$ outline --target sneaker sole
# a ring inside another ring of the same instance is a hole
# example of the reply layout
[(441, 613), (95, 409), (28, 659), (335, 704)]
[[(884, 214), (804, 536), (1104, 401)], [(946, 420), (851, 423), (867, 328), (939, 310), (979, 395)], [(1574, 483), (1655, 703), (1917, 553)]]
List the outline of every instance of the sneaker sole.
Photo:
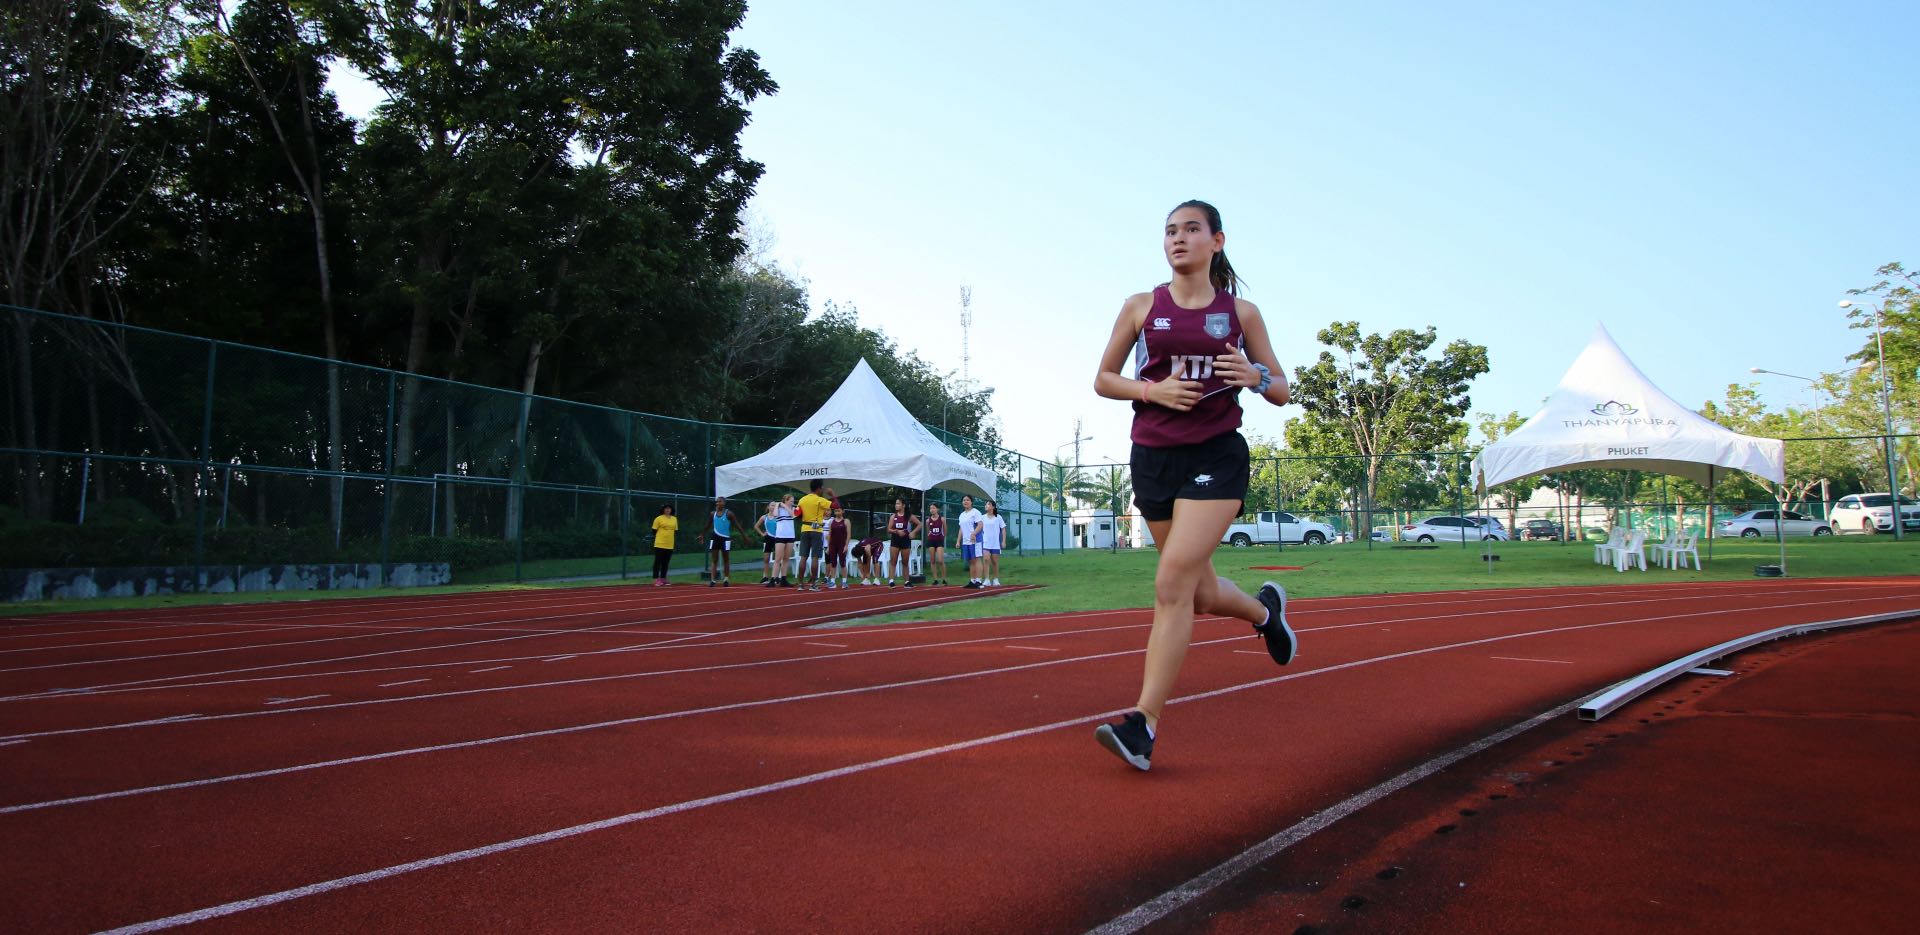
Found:
[(1125, 748), (1110, 725), (1102, 725), (1096, 729), (1096, 737), (1101, 745), (1130, 765), (1142, 771), (1150, 771), (1150, 760), (1136, 756)]
[[(1279, 610), (1275, 615), (1278, 625), (1278, 634), (1272, 631), (1271, 626), (1276, 620), (1269, 620), (1267, 629), (1255, 628), (1263, 637), (1270, 655), (1278, 665), (1288, 665), (1297, 655), (1298, 645), (1297, 636), (1286, 620), (1285, 615), (1286, 594), (1284, 588), (1275, 582), (1269, 581), (1263, 583), (1262, 591), (1272, 587), (1279, 599)], [(1284, 645), (1276, 648), (1276, 642), (1280, 642)]]

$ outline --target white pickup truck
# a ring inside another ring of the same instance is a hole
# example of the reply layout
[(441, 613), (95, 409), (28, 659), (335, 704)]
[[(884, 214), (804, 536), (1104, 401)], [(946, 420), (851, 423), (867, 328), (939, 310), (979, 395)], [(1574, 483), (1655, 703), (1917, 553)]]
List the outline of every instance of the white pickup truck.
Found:
[(1238, 523), (1231, 525), (1221, 539), (1221, 543), (1239, 547), (1280, 542), (1320, 545), (1336, 540), (1336, 531), (1329, 524), (1298, 518), (1289, 512), (1258, 512), (1253, 522)]

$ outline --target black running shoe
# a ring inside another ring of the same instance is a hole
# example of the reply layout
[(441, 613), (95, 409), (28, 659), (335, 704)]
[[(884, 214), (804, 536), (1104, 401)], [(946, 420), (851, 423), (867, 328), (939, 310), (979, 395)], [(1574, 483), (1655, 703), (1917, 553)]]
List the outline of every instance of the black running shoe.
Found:
[(1263, 584), (1255, 598), (1268, 610), (1269, 616), (1267, 622), (1254, 625), (1254, 630), (1262, 636), (1271, 657), (1278, 664), (1285, 665), (1291, 662), (1297, 653), (1297, 637), (1285, 618), (1285, 606), (1286, 598), (1284, 587), (1270, 581)]
[(1147, 730), (1144, 714), (1138, 711), (1131, 711), (1119, 722), (1102, 725), (1095, 730), (1096, 738), (1100, 744), (1135, 768), (1144, 771), (1150, 770), (1150, 759), (1154, 742)]

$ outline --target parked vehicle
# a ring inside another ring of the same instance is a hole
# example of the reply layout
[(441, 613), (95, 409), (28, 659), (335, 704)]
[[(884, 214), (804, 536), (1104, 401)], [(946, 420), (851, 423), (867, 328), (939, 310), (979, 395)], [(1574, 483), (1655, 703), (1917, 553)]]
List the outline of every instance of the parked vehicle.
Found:
[(1561, 540), (1563, 530), (1561, 524), (1545, 519), (1532, 519), (1526, 521), (1520, 531), (1520, 539), (1525, 540)]
[[(1837, 502), (1829, 514), (1829, 521), (1836, 532), (1856, 532), (1870, 535), (1879, 532), (1891, 532), (1893, 528), (1893, 504), (1891, 495), (1884, 492), (1871, 492), (1846, 496)], [(1920, 502), (1903, 494), (1899, 499), (1903, 530), (1920, 530)]]
[(1485, 516), (1454, 516), (1431, 516), (1416, 523), (1403, 525), (1400, 529), (1400, 540), (1426, 543), (1438, 541), (1457, 541), (1504, 540), (1510, 537), (1496, 518)]
[(1723, 537), (1737, 536), (1744, 538), (1772, 537), (1776, 535), (1776, 512), (1783, 517), (1777, 524), (1779, 535), (1794, 536), (1825, 536), (1833, 534), (1833, 526), (1827, 521), (1814, 519), (1792, 511), (1751, 510), (1719, 523), (1716, 535)]
[(1235, 547), (1246, 547), (1256, 544), (1270, 544), (1280, 542), (1320, 545), (1336, 540), (1336, 531), (1331, 525), (1297, 517), (1288, 512), (1263, 511), (1257, 514), (1253, 522), (1236, 523), (1230, 526), (1220, 541)]
[(1391, 525), (1383, 525), (1381, 526), (1374, 526), (1371, 531), (1370, 537), (1372, 541), (1385, 542), (1393, 541), (1396, 527)]

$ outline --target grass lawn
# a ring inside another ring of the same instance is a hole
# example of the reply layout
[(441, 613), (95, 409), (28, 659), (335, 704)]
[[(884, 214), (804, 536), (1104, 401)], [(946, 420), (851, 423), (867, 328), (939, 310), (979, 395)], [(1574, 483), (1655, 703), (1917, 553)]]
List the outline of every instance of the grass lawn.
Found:
[[(1669, 571), (1655, 564), (1649, 572), (1616, 572), (1611, 565), (1594, 565), (1592, 543), (1494, 542), (1498, 563), (1483, 562), (1481, 544), (1443, 544), (1433, 549), (1392, 548), (1384, 544), (1351, 543), (1313, 547), (1218, 549), (1213, 562), (1217, 571), (1250, 591), (1267, 579), (1284, 585), (1290, 596), (1308, 597), (1424, 591), (1717, 580), (1752, 580), (1756, 565), (1779, 563), (1778, 546), (1771, 540), (1722, 540), (1712, 543), (1713, 557), (1707, 558), (1707, 542), (1701, 542), (1704, 570)], [(1151, 606), (1156, 553), (1150, 550), (1123, 550), (1118, 553), (1094, 551), (1004, 559), (1000, 579), (1005, 584), (1042, 584), (1043, 588), (862, 620), (860, 624)], [(1787, 541), (1787, 570), (1790, 577), (1872, 576), (1920, 574), (1920, 536), (1899, 541), (1884, 536), (1801, 538)], [(1299, 571), (1253, 570), (1254, 565), (1301, 566)]]
[[(1312, 547), (1221, 549), (1215, 555), (1215, 569), (1250, 590), (1269, 578), (1285, 585), (1291, 595), (1304, 597), (1464, 589), (1752, 579), (1755, 565), (1778, 562), (1777, 547), (1769, 540), (1717, 541), (1704, 570), (1630, 572), (1623, 574), (1593, 563), (1591, 543), (1496, 542), (1494, 552), (1502, 558), (1489, 571), (1477, 542), (1464, 550), (1457, 543), (1422, 551), (1356, 543)], [(1156, 552), (1142, 551), (1092, 551), (1029, 557), (1007, 556), (1000, 577), (1005, 584), (1037, 584), (1042, 588), (861, 620), (860, 624), (1150, 606)], [(28, 614), (401, 596), (415, 597), (481, 591), (547, 589), (618, 584), (620, 579), (511, 583), (512, 565), (461, 574), (456, 585), (428, 588), (279, 592), (77, 600), (0, 604), (0, 616)], [(1788, 572), (1791, 577), (1868, 576), (1920, 574), (1920, 536), (1899, 542), (1880, 536), (1788, 540)], [(528, 578), (618, 574), (619, 558), (526, 562), (522, 569)], [(644, 586), (651, 569), (650, 557), (631, 557), (628, 562), (629, 584)], [(699, 552), (675, 555), (674, 568), (701, 568)], [(1254, 571), (1254, 565), (1302, 566), (1300, 571)], [(964, 565), (954, 561), (948, 566), (951, 578), (964, 581)], [(738, 552), (741, 561), (758, 561), (759, 553)]]

